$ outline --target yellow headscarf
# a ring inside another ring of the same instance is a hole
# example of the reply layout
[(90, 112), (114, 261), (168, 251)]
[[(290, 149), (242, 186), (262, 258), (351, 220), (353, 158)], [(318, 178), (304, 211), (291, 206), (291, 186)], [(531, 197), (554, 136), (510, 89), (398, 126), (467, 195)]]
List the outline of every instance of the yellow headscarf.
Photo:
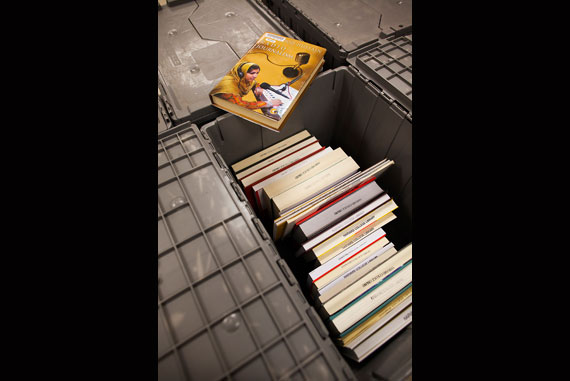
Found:
[(238, 74), (238, 69), (243, 62), (238, 62), (230, 71), (229, 73), (222, 78), (218, 84), (214, 87), (210, 93), (212, 95), (223, 93), (229, 93), (237, 95), (244, 96), (255, 86), (257, 85), (256, 81), (246, 81), (245, 75), (251, 66), (257, 64), (249, 62), (244, 63), (240, 70), (244, 74), (241, 79)]

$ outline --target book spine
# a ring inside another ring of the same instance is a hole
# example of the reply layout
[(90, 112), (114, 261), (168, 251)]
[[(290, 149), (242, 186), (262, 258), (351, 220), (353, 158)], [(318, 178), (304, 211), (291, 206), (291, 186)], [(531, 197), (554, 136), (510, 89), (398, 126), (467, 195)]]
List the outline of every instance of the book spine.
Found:
[(406, 253), (401, 252), (389, 258), (377, 267), (368, 272), (358, 279), (354, 283), (327, 302), (323, 306), (326, 311), (329, 315), (332, 315), (344, 307), (349, 303), (356, 298), (372, 289), (378, 284), (382, 283), (386, 279), (401, 268), (404, 264), (410, 260), (412, 256), (411, 252)]
[(250, 186), (268, 177), (282, 169), (289, 166), (293, 163), (310, 154), (318, 150), (321, 146), (317, 140), (295, 151), (289, 153), (285, 156), (280, 158), (258, 170), (247, 175), (240, 180), (244, 187)]
[(354, 348), (354, 353), (360, 362), (364, 360), (378, 348), (388, 341), (391, 338), (412, 322), (412, 305), (410, 305), (402, 311), (386, 324), (375, 332), (360, 344)]
[(300, 225), (327, 209), (359, 189), (367, 185), (376, 179), (371, 177), (370, 179), (358, 184), (352, 188), (347, 190), (347, 192), (340, 195), (332, 200), (328, 203), (309, 215), (298, 221), (295, 225)]
[(313, 283), (316, 288), (320, 289), (331, 282), (335, 279), (353, 268), (375, 254), (377, 251), (387, 245), (389, 242), (385, 237), (358, 253), (349, 260), (343, 263), (339, 266)]
[(365, 260), (346, 272), (336, 279), (323, 287), (317, 290), (318, 299), (323, 303), (325, 303), (341, 291), (348, 285), (352, 284), (356, 277), (357, 277), (365, 271), (372, 271), (392, 256), (397, 253), (392, 242), (390, 243), (374, 253), (367, 258)]
[(382, 320), (385, 321), (384, 317), (390, 310), (395, 309), (399, 304), (408, 305), (412, 303), (412, 282), (400, 290), (377, 307), (348, 329), (339, 335), (336, 339), (344, 345), (355, 339), (363, 330), (371, 328), (378, 323), (382, 326)]
[(352, 191), (345, 197), (331, 206), (327, 207), (317, 214), (300, 224), (297, 222), (298, 228), (305, 240), (314, 236), (338, 222), (362, 207), (381, 194), (382, 190), (375, 182), (371, 182), (357, 188)]
[[(283, 215), (286, 217), (286, 226), (282, 236), (289, 235), (297, 222), (316, 211), (323, 206), (341, 196), (352, 189), (356, 188), (362, 181), (361, 178), (361, 172), (357, 171), (356, 173), (341, 181), (336, 185), (321, 193), (317, 196), (294, 208)], [(283, 216), (278, 219), (281, 220)]]
[(258, 172), (263, 170), (292, 155), (298, 152), (303, 149), (305, 149), (318, 141), (315, 137), (311, 137), (290, 147), (264, 160), (249, 168), (239, 172), (236, 176), (238, 180), (242, 181), (247, 178)]
[(350, 156), (344, 160), (314, 176), (314, 177), (278, 195), (272, 199), (273, 204), (276, 210), (277, 217), (314, 197), (328, 188), (332, 187), (341, 182), (358, 171), (359, 166)]
[(397, 217), (391, 212), (372, 223), (368, 227), (364, 228), (359, 231), (352, 237), (343, 241), (329, 250), (320, 255), (316, 258), (316, 262), (321, 265), (327, 262), (339, 253), (345, 250), (349, 247), (353, 245), (361, 239), (371, 234), (379, 228), (381, 228), (389, 222)]
[(260, 210), (267, 210), (269, 207), (269, 203), (268, 198), (263, 196), (263, 188), (298, 169), (299, 168), (312, 162), (333, 151), (330, 147), (322, 147), (317, 151), (281, 170), (262, 180), (255, 184), (252, 184), (252, 188)]
[(293, 187), (303, 182), (333, 165), (348, 157), (341, 148), (336, 148), (330, 153), (326, 155), (319, 160), (306, 165), (291, 173), (268, 186), (264, 190), (270, 200), (271, 199)]
[(376, 242), (383, 238), (386, 234), (384, 230), (380, 228), (375, 232), (367, 237), (366, 237), (348, 249), (342, 252), (326, 263), (318, 267), (309, 273), (309, 276), (313, 283), (325, 275), (329, 272)]
[(274, 169), (275, 171), (262, 178), (261, 178), (250, 184), (244, 187), (244, 191), (246, 195), (254, 207), (259, 211), (260, 205), (258, 205), (256, 193), (254, 192), (253, 187), (258, 184), (289, 168), (294, 166), (304, 161), (308, 158), (321, 151), (325, 149), (325, 147), (321, 147), (319, 143), (315, 143), (315, 145), (303, 151), (304, 157), (299, 158), (292, 162), (288, 161), (284, 162), (282, 166)]
[(329, 252), (332, 251), (341, 245), (345, 247), (350, 246), (350, 241), (354, 242), (360, 238), (357, 237), (364, 237), (372, 232), (376, 227), (380, 225), (380, 221), (383, 217), (397, 208), (396, 204), (391, 200), (375, 209), (369, 213), (353, 222), (342, 230), (336, 233), (311, 249), (314, 256), (319, 259), (326, 254), (328, 256)]
[[(412, 304), (412, 299), (411, 295), (405, 298), (399, 299), (399, 297), (404, 295), (407, 293), (404, 292), (398, 293), (398, 297), (394, 298), (390, 298), (388, 303), (382, 303), (385, 305), (386, 313), (378, 321), (371, 325), (365, 330), (351, 340), (348, 340), (343, 344), (350, 348), (354, 348), (372, 335), (384, 325), (392, 319), (400, 314), (405, 309)], [(411, 286), (405, 290), (411, 290)]]
[(366, 293), (358, 298), (338, 312), (331, 316), (330, 321), (339, 333), (344, 332), (372, 311), (391, 297), (397, 292), (406, 286), (411, 283), (412, 273), (412, 263), (410, 261), (399, 270), (391, 274), (391, 276), (384, 280)]
[(306, 130), (300, 132), (261, 151), (238, 162), (233, 164), (231, 167), (236, 174), (245, 169), (272, 155), (281, 151), (285, 149), (291, 145), (299, 142), (310, 137), (310, 133)]
[(307, 251), (331, 236), (335, 234), (346, 227), (378, 207), (386, 202), (390, 199), (388, 195), (384, 193), (380, 197), (353, 214), (348, 217), (344, 220), (338, 223), (324, 232), (320, 234), (308, 241), (302, 245), (303, 250)]

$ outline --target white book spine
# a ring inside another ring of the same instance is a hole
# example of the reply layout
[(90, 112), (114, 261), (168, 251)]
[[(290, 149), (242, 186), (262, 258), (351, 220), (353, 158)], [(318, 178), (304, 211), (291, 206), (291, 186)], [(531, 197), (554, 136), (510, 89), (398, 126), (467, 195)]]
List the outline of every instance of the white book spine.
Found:
[(301, 204), (314, 197), (323, 191), (343, 181), (358, 171), (359, 167), (352, 157), (348, 157), (310, 178), (308, 178), (304, 181), (276, 196), (272, 200), (277, 212), (275, 215), (281, 215)]
[(342, 291), (327, 302), (323, 306), (329, 315), (332, 315), (370, 288), (381, 282), (396, 270), (412, 258), (411, 250), (410, 252), (397, 254), (388, 259), (371, 271), (369, 271), (357, 280), (351, 285)]
[(396, 334), (412, 322), (412, 305), (410, 305), (396, 316), (364, 341), (361, 344), (354, 348), (354, 352), (358, 359), (357, 361), (361, 361), (364, 359), (374, 351), (385, 343)]
[(267, 166), (275, 163), (279, 161), (288, 155), (300, 149), (306, 149), (308, 145), (314, 145), (310, 143), (316, 142), (316, 137), (310, 137), (310, 138), (296, 144), (268, 158), (253, 166), (238, 173), (235, 177), (240, 180), (261, 169)]
[(390, 199), (389, 195), (385, 193), (380, 197), (345, 219), (314, 238), (308, 241), (302, 245), (303, 250), (307, 251), (331, 236), (354, 222), (367, 214)]
[(354, 277), (356, 275), (368, 268), (372, 269), (379, 265), (397, 252), (392, 242), (372, 254), (363, 261), (347, 271), (336, 279), (317, 291), (319, 299), (323, 304), (330, 299), (344, 288)]
[(236, 174), (246, 168), (260, 161), (265, 159), (275, 153), (287, 148), (287, 147), (311, 136), (309, 132), (304, 130), (296, 134), (295, 134), (288, 138), (256, 153), (236, 163), (231, 166)]
[[(412, 304), (412, 296), (410, 295), (396, 307), (371, 326), (364, 332), (358, 336), (345, 347), (353, 349), (363, 342), (366, 339), (371, 336), (378, 330), (393, 318), (400, 314), (405, 309)], [(411, 312), (411, 308), (409, 311)]]
[(308, 165), (298, 168), (296, 172), (291, 173), (268, 186), (264, 188), (263, 194), (270, 200), (291, 188), (303, 183), (308, 179), (322, 172), (323, 171), (348, 157), (340, 147), (335, 149), (327, 155), (322, 158), (321, 160), (313, 162)]
[(283, 158), (269, 166), (249, 175), (241, 180), (243, 187), (246, 187), (280, 170), (293, 163), (301, 158), (306, 156), (316, 151), (322, 147), (320, 144), (316, 142), (288, 156)]
[(350, 247), (346, 250), (340, 253), (332, 259), (310, 272), (309, 276), (312, 281), (316, 280), (344, 262), (363, 249), (381, 238), (386, 235), (385, 231), (380, 228), (378, 230), (366, 237), (362, 239), (354, 245)]
[(381, 285), (367, 294), (355, 303), (344, 309), (339, 314), (334, 316), (331, 321), (339, 332), (343, 332), (384, 302), (406, 285), (411, 282), (412, 276), (412, 262), (387, 280)]
[(266, 186), (293, 172), (302, 166), (307, 164), (320, 158), (326, 154), (332, 152), (332, 148), (328, 147), (327, 148), (288, 168), (281, 172), (280, 172), (257, 184), (252, 187), (253, 192), (256, 194), (256, 200), (261, 201), (261, 205), (258, 205), (261, 210), (267, 210), (269, 206), (268, 200), (264, 197), (262, 197), (262, 189)]
[(370, 234), (375, 230), (395, 218), (393, 212), (389, 218), (387, 215), (397, 208), (397, 205), (391, 200), (367, 215), (363, 217), (339, 232), (330, 237), (312, 249), (314, 255), (319, 262), (323, 263), (327, 261), (329, 256), (334, 252), (352, 245), (358, 240)]

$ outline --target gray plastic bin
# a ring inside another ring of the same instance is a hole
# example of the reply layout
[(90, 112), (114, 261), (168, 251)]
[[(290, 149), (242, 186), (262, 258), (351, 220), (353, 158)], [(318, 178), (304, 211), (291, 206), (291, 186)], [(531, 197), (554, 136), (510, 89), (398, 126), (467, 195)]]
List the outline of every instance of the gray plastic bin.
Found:
[[(395, 212), (397, 219), (389, 223), (385, 229), (390, 240), (400, 249), (412, 240), (412, 116), (401, 104), (381, 90), (351, 65), (322, 72), (314, 81), (280, 133), (263, 128), (236, 116), (227, 114), (202, 127), (201, 131), (210, 141), (228, 172), (230, 165), (285, 138), (305, 129), (318, 138), (323, 146), (340, 147), (364, 169), (387, 157), (396, 162), (377, 181), (400, 206)], [(368, 379), (389, 369), (394, 374), (411, 375), (411, 340), (403, 341), (398, 339), (404, 332), (400, 332), (362, 364), (349, 363), (359, 379)], [(286, 242), (275, 246), (280, 255), (288, 261), (289, 267), (300, 283), (304, 284), (302, 264), (298, 264)], [(409, 357), (401, 356), (386, 369), (385, 358), (395, 351), (409, 353)], [(240, 199), (246, 199), (234, 175), (229, 175), (232, 187)], [(271, 246), (276, 245), (269, 240)]]
[(389, 39), (412, 32), (412, 0), (341, 0), (337, 1), (321, 0), (263, 0), (270, 10), (283, 21), (304, 41), (325, 47), (327, 51), (324, 69), (331, 69), (347, 64), (347, 56), (356, 49), (373, 43), (379, 39)]
[(208, 94), (211, 89), (265, 32), (271, 32), (293, 38), (299, 38), (285, 24), (274, 15), (258, 0), (210, 0), (206, 1), (177, 1), (158, 8), (158, 87), (161, 100), (171, 122), (171, 127), (159, 132), (158, 138), (162, 138), (178, 130), (181, 123), (189, 121), (199, 126), (223, 114), (223, 111), (211, 105)]

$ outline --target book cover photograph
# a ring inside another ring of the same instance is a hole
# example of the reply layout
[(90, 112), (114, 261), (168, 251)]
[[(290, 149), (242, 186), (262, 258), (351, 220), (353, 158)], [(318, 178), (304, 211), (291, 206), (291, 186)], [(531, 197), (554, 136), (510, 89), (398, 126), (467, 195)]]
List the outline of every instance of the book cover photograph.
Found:
[(209, 93), (210, 98), (213, 105), (257, 124), (275, 131), (279, 131), (305, 91), (322, 67), (326, 50), (321, 47), (301, 41), (270, 33), (264, 33), (261, 37), (249, 50), (231, 69)]

